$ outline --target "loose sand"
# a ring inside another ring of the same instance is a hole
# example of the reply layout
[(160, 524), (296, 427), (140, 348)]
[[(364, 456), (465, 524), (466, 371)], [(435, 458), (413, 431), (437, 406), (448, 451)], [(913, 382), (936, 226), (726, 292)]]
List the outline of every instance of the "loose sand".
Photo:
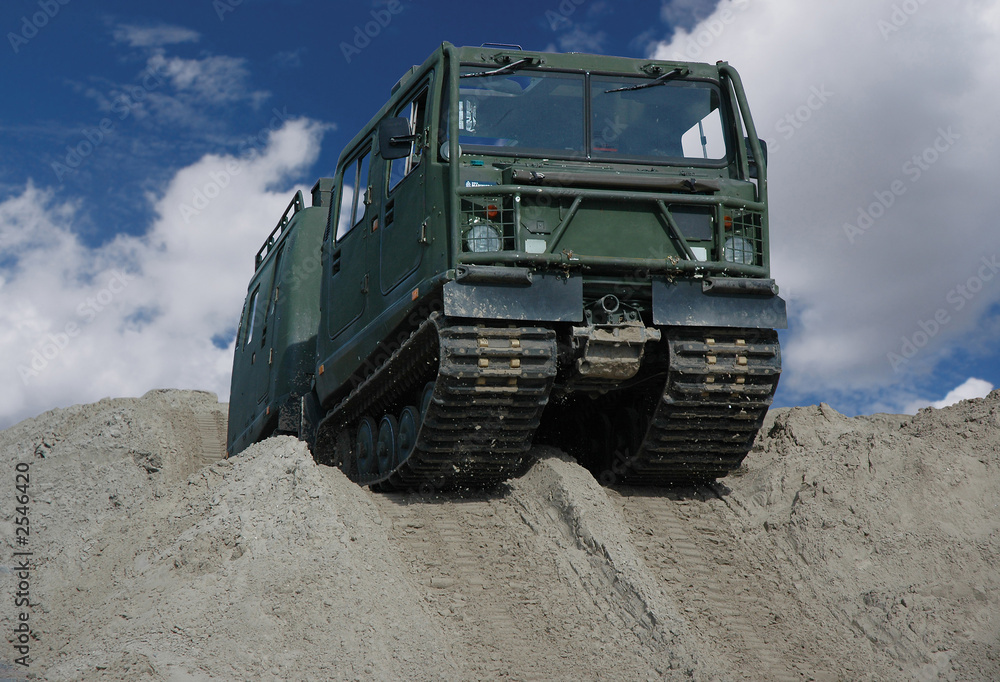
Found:
[[(222, 459), (227, 406), (208, 393), (156, 390), (139, 399), (117, 399), (50, 412), (0, 432), (0, 530), (5, 541), (0, 614), (6, 641), (0, 659), (0, 678), (63, 680), (401, 679), (1000, 680), (1000, 394), (910, 416), (845, 417), (826, 406), (773, 410), (742, 470), (712, 486), (681, 489), (602, 488), (587, 471), (553, 448), (537, 448), (538, 462), (523, 476), (488, 492), (425, 495), (373, 493), (348, 481), (338, 470), (315, 464), (305, 446), (289, 437), (269, 439), (231, 460)], [(29, 542), (15, 547), (16, 463), (30, 465)], [(16, 607), (16, 551), (31, 551), (30, 608)], [(31, 628), (29, 668), (18, 665), (14, 627), (24, 612)]]

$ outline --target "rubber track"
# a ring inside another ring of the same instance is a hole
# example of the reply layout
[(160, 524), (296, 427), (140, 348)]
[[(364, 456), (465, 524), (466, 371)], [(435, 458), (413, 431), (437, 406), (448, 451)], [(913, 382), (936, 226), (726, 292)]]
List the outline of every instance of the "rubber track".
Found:
[(366, 415), (378, 420), (385, 411), (398, 410), (399, 397), (418, 388), (436, 363), (438, 368), (433, 395), (421, 422), (412, 454), (394, 470), (363, 479), (351, 466), (346, 473), (360, 484), (383, 490), (439, 489), (461, 487), (481, 487), (502, 481), (522, 471), (556, 373), (556, 339), (554, 330), (535, 327), (448, 326), (437, 313), (426, 320), (394, 354), (351, 392), (321, 424), (316, 447), (330, 455), (337, 433), (347, 430), (352, 439), (357, 422)]
[(751, 447), (773, 398), (780, 374), (780, 351), (776, 332), (771, 329), (672, 329), (667, 336), (670, 356), (667, 384), (650, 419), (645, 435), (635, 454), (624, 463), (617, 481), (636, 485), (676, 485), (709, 481), (725, 476), (739, 466)]

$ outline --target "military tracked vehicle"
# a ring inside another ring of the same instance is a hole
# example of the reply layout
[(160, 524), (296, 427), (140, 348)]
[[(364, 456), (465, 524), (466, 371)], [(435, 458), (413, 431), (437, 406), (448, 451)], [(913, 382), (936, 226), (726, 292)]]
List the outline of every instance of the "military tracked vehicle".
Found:
[(233, 369), (228, 441), (230, 456), (272, 434), (293, 434), (308, 442), (317, 460), (341, 467), (355, 482), (385, 490), (489, 485), (523, 471), (533, 442), (553, 442), (574, 455), (604, 481), (667, 486), (724, 477), (744, 460), (773, 397), (781, 368), (776, 329), (786, 325), (785, 305), (769, 272), (766, 146), (757, 136), (739, 75), (728, 63), (708, 64), (524, 51), (514, 46), (456, 47), (446, 43), (394, 85), (389, 100), (342, 151), (335, 177), (317, 181), (308, 207), (299, 191), (258, 253), (239, 327)]

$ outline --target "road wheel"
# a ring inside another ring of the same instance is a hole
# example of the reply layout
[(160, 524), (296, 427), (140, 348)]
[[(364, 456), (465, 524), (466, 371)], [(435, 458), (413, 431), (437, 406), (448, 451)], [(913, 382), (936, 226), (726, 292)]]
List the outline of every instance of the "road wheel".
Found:
[(374, 420), (370, 417), (364, 417), (359, 424), (356, 435), (355, 444), (355, 449), (358, 477), (361, 481), (371, 478), (377, 471), (377, 459), (375, 449), (375, 436), (377, 428)]
[(402, 463), (409, 457), (415, 445), (420, 422), (420, 414), (415, 406), (407, 406), (401, 412), (398, 423), (397, 463)]
[(423, 418), (426, 415), (432, 399), (435, 386), (435, 382), (432, 381), (427, 383), (422, 391), (420, 405), (420, 414)]
[(378, 438), (376, 445), (376, 454), (379, 474), (384, 476), (394, 469), (397, 463), (398, 423), (394, 415), (384, 415), (379, 425)]

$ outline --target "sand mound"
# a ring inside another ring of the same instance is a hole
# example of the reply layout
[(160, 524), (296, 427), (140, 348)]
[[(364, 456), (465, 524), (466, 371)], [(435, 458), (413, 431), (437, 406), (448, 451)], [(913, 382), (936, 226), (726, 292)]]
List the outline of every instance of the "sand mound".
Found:
[[(9, 474), (0, 521), (8, 557), (0, 577), (5, 592), (2, 625), (10, 640), (0, 660), (0, 677), (26, 678), (29, 673), (49, 680), (352, 679), (924, 679), (987, 680), (1000, 678), (1000, 394), (912, 417), (883, 415), (850, 419), (825, 406), (774, 411), (740, 473), (710, 487), (666, 491), (600, 487), (589, 473), (553, 448), (538, 448), (539, 461), (525, 476), (487, 492), (428, 496), (372, 493), (349, 482), (339, 471), (315, 464), (304, 445), (288, 437), (266, 440), (230, 461), (223, 456), (226, 406), (207, 393), (155, 391), (139, 399), (117, 399), (50, 412), (0, 432), (0, 466)], [(16, 546), (15, 471), (18, 462), (30, 468), (30, 537)], [(13, 552), (30, 551), (30, 608), (13, 605), (20, 581)], [(30, 667), (18, 665), (17, 618), (28, 617)]]

